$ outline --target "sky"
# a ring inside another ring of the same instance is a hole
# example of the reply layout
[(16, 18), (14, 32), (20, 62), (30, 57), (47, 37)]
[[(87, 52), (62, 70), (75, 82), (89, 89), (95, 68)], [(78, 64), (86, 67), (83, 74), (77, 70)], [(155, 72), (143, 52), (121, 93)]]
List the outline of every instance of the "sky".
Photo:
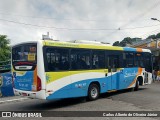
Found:
[(144, 39), (152, 34), (156, 34), (160, 32), (160, 22), (158, 21), (151, 20), (151, 18), (155, 18), (160, 19), (160, 13), (159, 15), (160, 7), (160, 0), (0, 0), (0, 35), (7, 35), (11, 42), (11, 45), (22, 42), (27, 41), (36, 41), (42, 39), (42, 34), (47, 34), (48, 31), (51, 37), (56, 40), (66, 41), (73, 40), (89, 40), (105, 42), (112, 44), (116, 41), (120, 41), (127, 37), (133, 38), (138, 37)]

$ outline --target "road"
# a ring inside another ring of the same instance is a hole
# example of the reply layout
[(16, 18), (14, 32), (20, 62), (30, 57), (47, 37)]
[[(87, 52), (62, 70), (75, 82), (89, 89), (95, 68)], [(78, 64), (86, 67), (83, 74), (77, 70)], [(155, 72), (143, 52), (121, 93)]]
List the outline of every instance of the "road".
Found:
[[(22, 101), (8, 102), (0, 104), (0, 111), (160, 111), (160, 82), (155, 82), (157, 83), (153, 83), (150, 85), (140, 87), (139, 91), (136, 91), (124, 90), (112, 93), (102, 94), (98, 100), (89, 102), (84, 100), (85, 99), (66, 99), (60, 100), (54, 101), (56, 100), (50, 101), (33, 99), (29, 99)], [(115, 119), (116, 120), (134, 120), (138, 118), (140, 120), (156, 120), (160, 119), (160, 118), (156, 117), (152, 118), (146, 117), (148, 118), (141, 117), (133, 118), (121, 118), (123, 117), (116, 118), (110, 117), (108, 118), (100, 117), (100, 119), (104, 119), (111, 120)], [(75, 118), (71, 118), (67, 117), (66, 119), (73, 119)], [(98, 119), (96, 118), (90, 118), (90, 117), (87, 119)], [(78, 119), (86, 119), (82, 117), (81, 117)], [(47, 120), (52, 118), (46, 118)]]

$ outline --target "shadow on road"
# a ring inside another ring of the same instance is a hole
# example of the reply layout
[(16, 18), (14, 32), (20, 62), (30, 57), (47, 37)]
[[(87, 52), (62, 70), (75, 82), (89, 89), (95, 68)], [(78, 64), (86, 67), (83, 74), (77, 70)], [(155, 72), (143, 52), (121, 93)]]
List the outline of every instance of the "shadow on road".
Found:
[(36, 111), (43, 110), (48, 110), (53, 109), (60, 108), (64, 107), (63, 108), (68, 106), (72, 106), (77, 104), (82, 103), (85, 101), (85, 98), (74, 98), (70, 99), (64, 99), (54, 100), (46, 101), (46, 100), (43, 102), (37, 104), (33, 104), (35, 105), (25, 107), (25, 109), (34, 110), (38, 110)]
[[(71, 99), (63, 99), (48, 101), (44, 101), (43, 103), (43, 101), (37, 104), (33, 104), (30, 106), (25, 106), (25, 109), (29, 110), (33, 110), (37, 111), (42, 110), (49, 110), (53, 109), (51, 110), (58, 108), (62, 108), (63, 106), (63, 108), (68, 106), (72, 106), (76, 105), (80, 103), (81, 104), (85, 102), (89, 102), (91, 101), (86, 101), (86, 99), (84, 98), (73, 98)], [(110, 99), (114, 96), (125, 93), (131, 92), (132, 90), (128, 89), (126, 90), (121, 90), (116, 92), (108, 93), (101, 94), (99, 99)], [(139, 88), (139, 91), (140, 91), (147, 89), (148, 88)], [(138, 92), (138, 91), (132, 91), (134, 92)]]
[(106, 98), (111, 99), (111, 97), (121, 94), (122, 94), (130, 92), (139, 92), (147, 89), (149, 88), (139, 88), (139, 90), (137, 91), (135, 91), (131, 89), (120, 90), (115, 92), (107, 93), (103, 93), (100, 98)]

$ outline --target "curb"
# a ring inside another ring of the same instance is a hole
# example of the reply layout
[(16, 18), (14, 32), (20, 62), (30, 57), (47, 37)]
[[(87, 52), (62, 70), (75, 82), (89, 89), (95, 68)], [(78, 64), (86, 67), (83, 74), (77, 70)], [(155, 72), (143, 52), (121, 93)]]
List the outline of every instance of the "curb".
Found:
[(31, 98), (20, 98), (18, 99), (14, 99), (1, 101), (0, 100), (0, 104), (5, 103), (13, 102), (22, 101), (29, 99)]

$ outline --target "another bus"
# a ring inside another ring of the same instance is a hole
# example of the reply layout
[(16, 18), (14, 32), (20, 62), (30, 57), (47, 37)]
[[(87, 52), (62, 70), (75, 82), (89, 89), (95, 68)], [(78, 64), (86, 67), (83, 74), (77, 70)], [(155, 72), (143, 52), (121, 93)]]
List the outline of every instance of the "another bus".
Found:
[[(9, 61), (0, 61), (0, 88), (3, 84), (3, 76), (6, 75), (10, 74), (10, 79), (11, 77), (11, 62)], [(12, 81), (11, 80), (11, 82), (12, 82)], [(0, 93), (1, 94), (1, 91)], [(1, 96), (2, 95), (0, 95), (0, 96)]]
[(10, 60), (8, 61), (0, 61), (0, 97), (5, 96), (12, 96), (15, 94), (13, 93), (12, 80), (11, 68), (11, 64)]
[(0, 61), (0, 73), (10, 72), (11, 70), (11, 62), (9, 61)]
[(12, 71), (14, 87), (14, 91), (15, 95), (27, 96), (33, 98), (44, 99), (49, 100), (65, 98), (86, 97), (90, 100), (94, 100), (98, 98), (101, 93), (111, 92), (112, 91), (132, 88), (137, 91), (140, 86), (152, 83), (152, 59), (151, 51), (147, 49), (124, 47), (118, 47), (105, 44), (98, 42), (92, 42), (80, 40), (68, 42), (64, 42), (51, 40), (40, 40), (42, 41), (21, 43), (16, 45), (12, 47)]

